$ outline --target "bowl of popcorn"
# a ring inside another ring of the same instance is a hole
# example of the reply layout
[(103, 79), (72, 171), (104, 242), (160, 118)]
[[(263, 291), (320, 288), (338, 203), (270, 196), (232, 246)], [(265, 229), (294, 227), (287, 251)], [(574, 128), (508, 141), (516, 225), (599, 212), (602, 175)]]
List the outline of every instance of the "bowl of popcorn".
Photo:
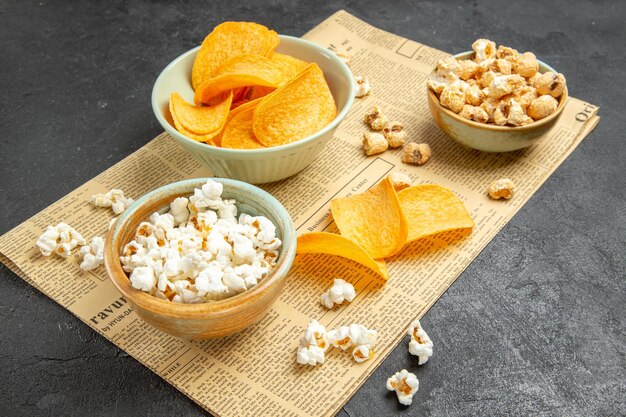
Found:
[(216, 176), (236, 179), (255, 184), (277, 181), (296, 174), (315, 160), (349, 111), (355, 97), (355, 82), (351, 72), (341, 58), (327, 49), (307, 40), (281, 35), (261, 25), (250, 22), (224, 22), (213, 29), (200, 46), (184, 53), (169, 64), (158, 77), (152, 92), (152, 105), (155, 116), (166, 132), (199, 162), (211, 170)]
[(244, 329), (262, 318), (285, 285), (285, 279), (295, 256), (296, 244), (296, 233), (294, 224), (286, 210), (273, 196), (256, 187), (236, 180), (203, 178), (176, 182), (154, 190), (133, 203), (120, 216), (106, 237), (104, 256), (105, 266), (111, 280), (140, 317), (155, 328), (180, 338), (202, 339), (226, 336)]
[(471, 148), (487, 152), (505, 152), (517, 150), (533, 145), (556, 123), (567, 101), (568, 94), (565, 77), (548, 65), (538, 60), (532, 52), (520, 53), (516, 50), (502, 45), (498, 46), (490, 40), (479, 39), (472, 44), (472, 50), (441, 59), (427, 80), (427, 92), (430, 111), (437, 125), (449, 136), (458, 142)]

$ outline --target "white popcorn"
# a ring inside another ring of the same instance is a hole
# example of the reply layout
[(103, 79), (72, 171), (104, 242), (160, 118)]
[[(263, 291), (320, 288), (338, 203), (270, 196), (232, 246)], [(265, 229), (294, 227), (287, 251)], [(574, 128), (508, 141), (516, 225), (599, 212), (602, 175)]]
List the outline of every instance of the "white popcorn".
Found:
[(307, 364), (313, 366), (317, 364), (323, 364), (325, 361), (325, 351), (317, 346), (310, 346), (308, 347), (300, 346), (297, 351), (297, 362), (301, 364)]
[(71, 251), (78, 246), (86, 245), (85, 239), (73, 228), (65, 223), (61, 222), (55, 226), (47, 226), (46, 230), (39, 238), (36, 243), (36, 244), (43, 256), (50, 256), (53, 252), (60, 256), (67, 258), (71, 255)]
[(211, 200), (221, 200), (221, 195), (223, 191), (223, 185), (219, 182), (214, 181), (209, 179), (206, 184), (201, 187), (202, 191), (207, 198)]
[(354, 348), (354, 349), (352, 353), (353, 359), (358, 363), (360, 363), (366, 361), (372, 357), (374, 353), (370, 348), (368, 345), (359, 345)]
[(91, 203), (98, 207), (111, 207), (114, 213), (117, 215), (123, 212), (134, 200), (130, 198), (125, 197), (123, 191), (119, 189), (114, 189), (104, 194), (96, 194), (91, 196)]
[(185, 197), (178, 197), (170, 203), (170, 211), (169, 213), (173, 216), (175, 225), (178, 225), (187, 221), (190, 213), (187, 207), (189, 203), (189, 199)]
[(206, 184), (203, 185), (201, 189), (194, 189), (194, 195), (189, 198), (190, 202), (194, 205), (194, 207), (200, 211), (205, 211), (206, 208), (217, 210), (222, 206), (222, 202), (221, 195), (223, 191), (223, 185), (220, 183), (209, 179)]
[(150, 221), (154, 227), (158, 229), (162, 229), (166, 231), (173, 228), (175, 224), (174, 217), (170, 213), (162, 214), (155, 212), (150, 217)]
[(327, 308), (332, 309), (335, 304), (341, 304), (345, 301), (352, 302), (356, 296), (356, 292), (354, 288), (351, 284), (347, 282), (342, 279), (336, 278), (332, 287), (326, 292), (321, 296), (321, 304)]
[(213, 299), (220, 299), (229, 293), (229, 287), (225, 285), (222, 280), (224, 273), (220, 264), (218, 263), (211, 263), (201, 271), (195, 280), (196, 289), (200, 292), (204, 292), (204, 294), (208, 294)]
[(81, 247), (80, 251), (83, 256), (83, 259), (80, 265), (80, 268), (85, 271), (89, 271), (94, 269), (103, 264), (104, 260), (104, 239), (98, 236), (93, 238), (89, 245)]
[(162, 299), (183, 303), (197, 303), (223, 299), (250, 289), (268, 274), (278, 258), (278, 250), (283, 243), (276, 237), (276, 228), (270, 220), (262, 216), (253, 217), (247, 214), (241, 214), (238, 220), (235, 200), (221, 200), (222, 184), (209, 179), (200, 189), (196, 189), (190, 198), (181, 197), (171, 202), (168, 213), (153, 212), (148, 221), (140, 223), (134, 239), (126, 245), (120, 258), (124, 270), (129, 273), (134, 287)]
[(357, 346), (364, 345), (370, 347), (376, 342), (377, 336), (377, 332), (359, 324), (352, 324), (349, 326), (343, 326), (338, 329), (331, 330), (327, 333), (327, 337), (330, 344), (343, 350), (345, 350), (353, 346)]
[[(240, 275), (231, 267), (228, 267), (224, 269), (223, 283), (228, 287), (229, 292), (240, 293), (249, 289), (244, 278)], [(256, 281), (255, 279), (254, 285), (256, 285)]]
[(396, 372), (392, 377), (388, 378), (386, 386), (389, 391), (395, 391), (399, 402), (404, 405), (411, 405), (413, 397), (418, 390), (419, 386), (419, 382), (416, 376), (404, 369), (399, 372)]
[(323, 364), (325, 361), (325, 353), (330, 346), (329, 342), (326, 335), (326, 330), (324, 326), (320, 324), (315, 320), (311, 320), (307, 327), (304, 336), (301, 338), (299, 347), (297, 351), (297, 362), (301, 364), (307, 364), (313, 366), (317, 364)]
[(350, 331), (349, 326), (343, 326), (339, 328), (332, 330), (327, 333), (327, 337), (330, 344), (335, 347), (344, 350), (348, 349), (353, 345), (349, 335)]
[(252, 241), (246, 237), (241, 235), (234, 235), (232, 240), (233, 244), (233, 251), (234, 255), (233, 260), (236, 264), (244, 264), (253, 262), (256, 256), (256, 249), (255, 249)]
[(411, 323), (408, 334), (412, 337), (409, 343), (409, 352), (413, 355), (418, 357), (418, 364), (421, 365), (426, 363), (433, 353), (433, 342), (421, 326), (419, 320), (416, 320)]
[(152, 268), (147, 266), (143, 266), (141, 267), (136, 267), (133, 271), (130, 276), (130, 280), (133, 287), (140, 290), (148, 292), (152, 290), (156, 283), (156, 277)]
[(219, 207), (217, 209), (218, 214), (221, 219), (224, 219), (236, 221), (237, 209), (235, 204), (235, 200), (223, 200)]
[(365, 96), (370, 94), (371, 88), (370, 82), (368, 78), (358, 75), (360, 76), (355, 76), (355, 98), (361, 98)]

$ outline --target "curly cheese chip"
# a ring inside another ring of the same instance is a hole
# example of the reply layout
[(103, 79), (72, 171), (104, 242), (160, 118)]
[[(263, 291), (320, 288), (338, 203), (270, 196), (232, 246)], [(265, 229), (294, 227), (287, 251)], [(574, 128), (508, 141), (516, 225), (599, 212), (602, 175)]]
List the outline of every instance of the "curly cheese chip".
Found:
[(286, 78), (289, 79), (293, 78), (306, 68), (310, 64), (306, 62), (292, 56), (278, 53), (274, 53), (271, 57), (271, 61), (275, 63), (281, 70)]
[(458, 229), (473, 228), (475, 224), (462, 202), (451, 190), (437, 185), (426, 184), (408, 187), (398, 192), (398, 198), (408, 222), (408, 242), (427, 236), (447, 231)]
[(230, 59), (238, 55), (247, 54), (254, 54), (270, 56), (278, 45), (279, 41), (278, 34), (264, 26), (256, 23), (246, 22), (224, 22), (216, 27), (204, 40), (194, 62), (192, 73), (192, 85), (195, 89), (213, 76), (216, 69)]
[(310, 64), (300, 73), (274, 92), (268, 95), (258, 104), (253, 117), (253, 128), (255, 135), (260, 143), (267, 147), (276, 146), (291, 143), (307, 137), (318, 131), (330, 123), (336, 117), (336, 106), (333, 98), (322, 71), (317, 64)]
[[(286, 80), (289, 80), (297, 75), (308, 66), (308, 63), (291, 56), (278, 53), (274, 53), (270, 59), (281, 69)], [(251, 87), (250, 91), (247, 96), (251, 101), (267, 95), (276, 89), (272, 87), (255, 86), (257, 87)]]
[(224, 128), (221, 138), (221, 146), (225, 148), (244, 149), (252, 149), (265, 148), (255, 138), (252, 128), (252, 118), (254, 111), (254, 106), (249, 107), (239, 112), (229, 120)]
[(378, 261), (374, 259), (361, 247), (356, 243), (342, 236), (332, 233), (316, 232), (314, 233), (309, 233), (299, 236), (297, 242), (297, 253), (321, 253), (343, 257), (352, 260), (369, 268), (384, 278), (388, 280), (388, 271), (385, 261)]
[(408, 232), (407, 220), (404, 214), (397, 196), (390, 179), (387, 177), (378, 184), (363, 193), (344, 198), (332, 200), (330, 204), (332, 215), (341, 235), (357, 243), (362, 247), (375, 259), (386, 258), (399, 252), (407, 240)]
[[(214, 140), (221, 132), (227, 120), (229, 112), (230, 103), (232, 99), (232, 93), (222, 102), (212, 106), (194, 106), (186, 102), (176, 93), (172, 93), (170, 97), (169, 109), (175, 126), (179, 132), (187, 137), (200, 142), (204, 142), (214, 146), (217, 144)], [(205, 133), (199, 133), (188, 128), (190, 127)]]
[(210, 104), (215, 97), (226, 91), (243, 87), (256, 86), (263, 86), (275, 88), (284, 84), (287, 80), (282, 70), (270, 59), (260, 55), (248, 54), (236, 56), (223, 64), (223, 65), (216, 69), (215, 76), (207, 80), (197, 87), (194, 97), (194, 101), (198, 104), (203, 103)]
[(233, 96), (232, 92), (219, 102), (212, 106), (195, 106), (186, 102), (178, 93), (172, 93), (170, 97), (170, 111), (175, 122), (178, 121), (186, 131), (190, 131), (198, 135), (206, 135), (221, 130), (228, 116)]

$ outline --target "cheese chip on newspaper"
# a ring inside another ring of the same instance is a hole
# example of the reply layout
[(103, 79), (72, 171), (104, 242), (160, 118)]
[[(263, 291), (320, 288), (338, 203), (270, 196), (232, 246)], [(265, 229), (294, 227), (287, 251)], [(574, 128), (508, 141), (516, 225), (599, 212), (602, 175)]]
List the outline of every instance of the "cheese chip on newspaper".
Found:
[(449, 189), (437, 185), (426, 184), (408, 187), (398, 192), (398, 196), (400, 203), (408, 222), (408, 242), (427, 236), (456, 229), (473, 228), (475, 224), (461, 200)]
[[(252, 119), (254, 112), (254, 106), (249, 106), (243, 110), (240, 111), (229, 120), (224, 128), (221, 138), (221, 146), (225, 148), (244, 149), (252, 149), (265, 148), (255, 138), (252, 128)], [(244, 105), (239, 107), (240, 108), (246, 105)]]
[(336, 105), (322, 71), (317, 64), (310, 64), (295, 77), (290, 80), (283, 86), (265, 97), (256, 108), (253, 120), (253, 128), (255, 135), (260, 143), (267, 147), (276, 146), (291, 143), (310, 136), (328, 125), (336, 117)]
[(297, 253), (321, 253), (343, 257), (354, 261), (367, 267), (375, 272), (385, 279), (388, 279), (388, 271), (385, 261), (378, 261), (374, 259), (361, 247), (356, 243), (338, 234), (321, 232), (314, 232), (305, 234), (298, 237), (297, 244)]
[(330, 204), (332, 215), (341, 235), (357, 243), (367, 251), (373, 258), (378, 259), (389, 257), (399, 252), (407, 241), (408, 229), (407, 221), (391, 181), (387, 176), (382, 181), (365, 192), (347, 197), (332, 200)]
[(214, 71), (225, 62), (236, 56), (244, 54), (256, 54), (270, 57), (279, 42), (278, 34), (262, 25), (250, 22), (224, 22), (216, 27), (204, 40), (199, 50), (192, 69), (192, 85), (194, 89), (198, 88), (201, 84), (214, 76)]
[(198, 86), (195, 91), (194, 100), (196, 104), (204, 103), (211, 104), (213, 99), (224, 92), (233, 89), (252, 86), (262, 86), (275, 88), (284, 84), (287, 80), (282, 70), (270, 59), (260, 55), (249, 54), (234, 57), (215, 70), (215, 75)]

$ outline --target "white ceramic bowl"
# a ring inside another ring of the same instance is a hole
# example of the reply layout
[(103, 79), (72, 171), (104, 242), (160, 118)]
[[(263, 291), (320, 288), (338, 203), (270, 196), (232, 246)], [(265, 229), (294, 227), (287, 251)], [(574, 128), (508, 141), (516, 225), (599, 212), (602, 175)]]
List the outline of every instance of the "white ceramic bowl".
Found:
[(169, 98), (171, 93), (177, 92), (189, 102), (193, 102), (194, 92), (191, 85), (191, 76), (192, 68), (199, 46), (174, 59), (160, 74), (153, 88), (152, 95), (152, 105), (155, 116), (166, 131), (197, 160), (212, 171), (215, 176), (235, 179), (256, 184), (277, 181), (294, 175), (309, 165), (320, 153), (333, 134), (339, 124), (346, 116), (354, 100), (355, 84), (351, 71), (334, 53), (314, 43), (295, 37), (280, 35), (280, 43), (275, 52), (291, 55), (304, 61), (317, 63), (323, 71), (337, 106), (337, 116), (331, 123), (317, 133), (294, 143), (265, 149), (247, 149), (243, 150), (222, 148), (195, 141), (178, 132), (173, 123), (169, 110)]

